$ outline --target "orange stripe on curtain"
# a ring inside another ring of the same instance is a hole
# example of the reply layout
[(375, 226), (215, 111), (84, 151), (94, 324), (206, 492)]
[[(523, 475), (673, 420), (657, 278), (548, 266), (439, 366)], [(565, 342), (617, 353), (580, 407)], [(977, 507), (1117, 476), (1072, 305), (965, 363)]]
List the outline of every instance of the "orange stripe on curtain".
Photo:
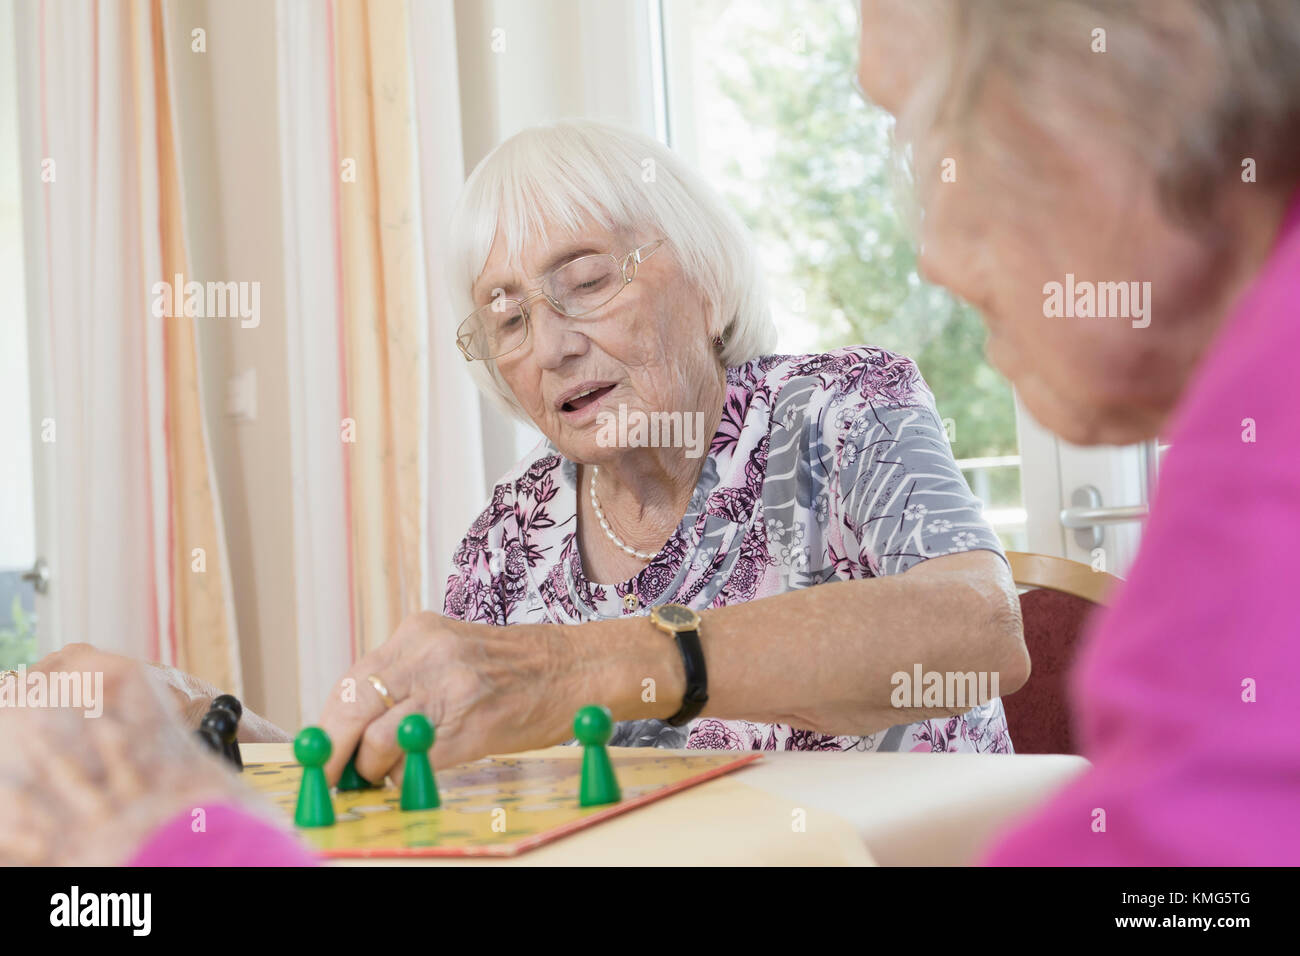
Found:
[[(238, 648), (233, 636), (226, 586), (224, 534), (209, 459), (199, 382), (194, 319), (162, 318), (166, 452), (168, 477), (169, 573), (172, 601), (164, 660), (236, 694), (242, 693)], [(176, 275), (190, 276), (183, 224), (179, 159), (171, 103), (171, 82), (164, 45), (162, 0), (134, 0), (130, 13), (136, 26), (146, 17), (148, 30), (132, 29), (133, 43), (147, 35), (152, 49), (133, 51), (137, 116), (152, 109), (157, 142), (140, 142), (140, 150), (156, 149), (159, 198), (158, 238), (163, 280), (171, 282)], [(196, 569), (195, 549), (202, 549), (203, 571)], [(145, 67), (152, 62), (152, 76), (143, 75)], [(174, 296), (180, 301), (184, 290), (175, 289)]]
[(416, 199), (407, 12), (404, 0), (349, 0), (335, 5), (339, 157), (356, 173), (340, 185), (340, 225), (344, 283), (343, 296), (349, 412), (355, 424), (354, 442), (344, 445), (350, 457), (351, 519), (356, 655), (372, 649), (388, 639), (403, 617), (419, 609), (422, 564), (420, 438), (423, 427), (423, 347), (419, 281), (419, 209)]
[[(336, 287), (336, 313), (334, 317), (338, 344), (339, 404), (344, 419), (351, 420), (352, 415), (348, 392), (347, 344), (344, 299), (344, 270), (340, 219), (341, 215), (338, 88), (337, 79), (338, 64), (336, 56), (334, 6), (330, 0), (324, 5), (327, 49), (331, 167), (335, 283)], [(355, 546), (352, 531), (352, 483), (350, 446), (340, 441), (342, 458), (344, 505), (344, 539), (346, 543), (347, 594), (349, 606), (348, 634), (349, 638), (348, 652), (350, 661), (356, 661), (359, 644), (357, 633), (358, 622), (356, 577), (354, 556)]]

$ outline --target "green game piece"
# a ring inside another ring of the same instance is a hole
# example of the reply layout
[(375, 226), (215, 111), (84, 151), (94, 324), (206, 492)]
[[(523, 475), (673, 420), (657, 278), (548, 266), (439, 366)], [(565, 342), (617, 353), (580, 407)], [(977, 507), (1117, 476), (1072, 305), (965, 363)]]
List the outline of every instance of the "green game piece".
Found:
[(306, 828), (332, 826), (336, 822), (326, 776), (323, 768), (332, 751), (332, 745), (326, 733), (320, 727), (306, 727), (298, 734), (294, 742), (294, 755), (304, 769), (294, 819), (297, 826)]
[(348, 791), (354, 791), (378, 788), (382, 785), (372, 783), (361, 776), (356, 769), (355, 765), (356, 753), (351, 757), (344, 768), (336, 788), (341, 792)]
[(612, 735), (613, 727), (612, 714), (608, 708), (596, 705), (589, 705), (580, 709), (574, 718), (574, 735), (584, 747), (584, 752), (579, 795), (579, 805), (585, 807), (615, 803), (621, 801), (621, 793), (608, 752), (605, 745)]
[(435, 738), (434, 728), (427, 718), (421, 714), (409, 714), (400, 722), (396, 736), (398, 744), (406, 753), (400, 807), (404, 811), (428, 810), (440, 807), (440, 800), (428, 752), (433, 745)]

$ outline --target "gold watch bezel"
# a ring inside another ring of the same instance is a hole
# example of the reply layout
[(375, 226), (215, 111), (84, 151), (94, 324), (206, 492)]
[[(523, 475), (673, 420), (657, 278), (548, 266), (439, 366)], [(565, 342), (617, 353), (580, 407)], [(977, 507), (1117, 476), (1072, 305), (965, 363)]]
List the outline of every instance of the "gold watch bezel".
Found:
[[(701, 622), (699, 614), (687, 606), (673, 603), (652, 607), (650, 616), (654, 625), (666, 633), (675, 634), (694, 630), (698, 632)], [(679, 609), (690, 614), (692, 618), (691, 622), (679, 625), (663, 619), (660, 614), (661, 610), (667, 608)]]

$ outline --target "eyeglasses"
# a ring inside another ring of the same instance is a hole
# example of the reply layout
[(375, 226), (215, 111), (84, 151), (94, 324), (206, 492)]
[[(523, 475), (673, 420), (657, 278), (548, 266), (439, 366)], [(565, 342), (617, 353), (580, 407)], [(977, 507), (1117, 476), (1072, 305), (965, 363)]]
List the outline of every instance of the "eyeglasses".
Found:
[(638, 265), (650, 257), (667, 239), (661, 238), (632, 250), (621, 259), (611, 254), (596, 254), (579, 257), (555, 268), (543, 277), (539, 288), (520, 299), (497, 297), (491, 303), (476, 310), (462, 322), (457, 331), (457, 345), (467, 361), (483, 361), (499, 358), (521, 347), (527, 340), (531, 323), (528, 303), (541, 295), (556, 312), (571, 318), (586, 316), (612, 301), (636, 276)]

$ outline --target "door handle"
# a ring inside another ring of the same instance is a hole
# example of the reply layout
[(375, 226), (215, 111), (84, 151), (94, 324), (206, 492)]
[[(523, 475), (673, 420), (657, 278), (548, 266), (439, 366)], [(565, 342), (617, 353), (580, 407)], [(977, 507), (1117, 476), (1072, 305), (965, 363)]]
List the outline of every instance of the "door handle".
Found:
[(48, 592), (51, 573), (48, 563), (42, 558), (38, 557), (30, 569), (22, 573), (21, 580), (31, 582), (36, 593), (43, 595)]
[(1063, 509), (1060, 514), (1060, 519), (1063, 526), (1072, 529), (1082, 529), (1097, 525), (1117, 524), (1143, 520), (1148, 514), (1148, 508), (1144, 505), (1101, 507), (1094, 508), (1078, 507)]
[(1064, 527), (1074, 531), (1076, 543), (1082, 548), (1090, 551), (1102, 545), (1105, 525), (1134, 522), (1144, 520), (1148, 514), (1148, 506), (1144, 504), (1124, 506), (1103, 506), (1100, 492), (1095, 486), (1086, 485), (1075, 489), (1071, 498), (1072, 506), (1061, 510), (1059, 520)]

